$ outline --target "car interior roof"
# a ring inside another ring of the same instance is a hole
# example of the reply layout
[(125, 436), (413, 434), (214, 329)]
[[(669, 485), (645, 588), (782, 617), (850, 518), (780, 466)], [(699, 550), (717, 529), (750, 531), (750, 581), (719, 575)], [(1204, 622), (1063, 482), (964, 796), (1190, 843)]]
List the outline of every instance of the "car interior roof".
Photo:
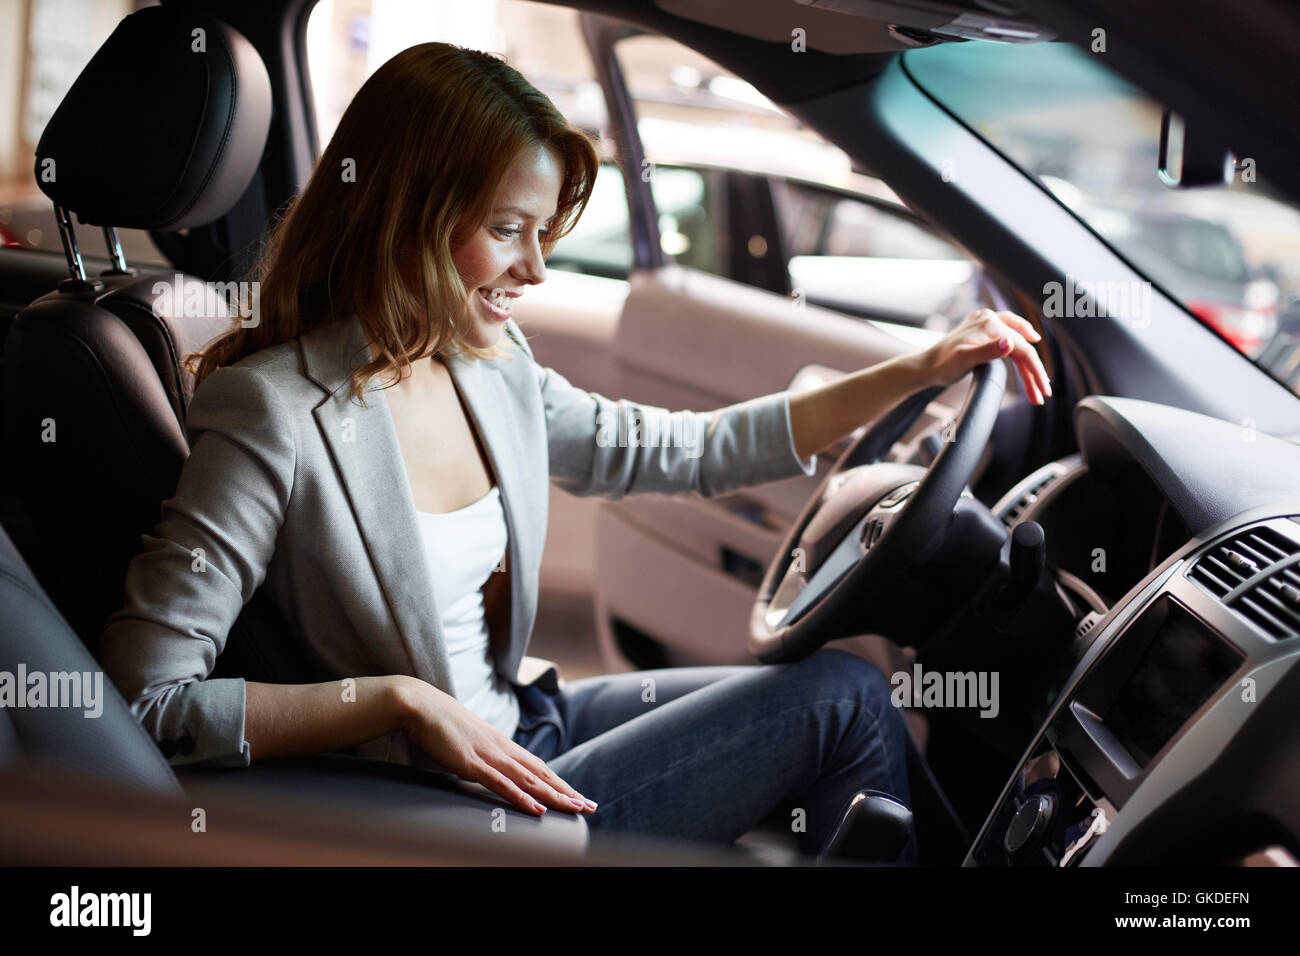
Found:
[(794, 29), (805, 29), (807, 47), (831, 54), (876, 53), (904, 50), (911, 46), (890, 30), (887, 23), (862, 16), (847, 16), (844, 12), (807, 6), (790, 0), (716, 0), (710, 3), (701, 3), (697, 0), (655, 0), (655, 6), (672, 15), (728, 31), (737, 35), (769, 42), (789, 44)]
[[(777, 103), (789, 104), (859, 84), (879, 74), (898, 50), (837, 54), (823, 52), (812, 45), (803, 53), (805, 69), (798, 71), (780, 69), (773, 55), (774, 47), (789, 48), (789, 40), (773, 41), (742, 35), (733, 30), (686, 18), (665, 10), (650, 0), (536, 0), (541, 2), (611, 17), (673, 38), (752, 82), (756, 79), (764, 94)], [(798, 14), (806, 9), (792, 4)]]

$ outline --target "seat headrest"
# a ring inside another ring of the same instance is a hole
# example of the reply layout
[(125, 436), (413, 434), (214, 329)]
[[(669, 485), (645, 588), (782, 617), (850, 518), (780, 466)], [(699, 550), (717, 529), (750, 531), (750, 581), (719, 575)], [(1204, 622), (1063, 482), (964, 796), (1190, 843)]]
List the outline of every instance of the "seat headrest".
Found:
[(48, 123), (36, 149), (35, 180), (46, 195), (91, 225), (172, 231), (208, 223), (224, 216), (248, 188), (265, 148), (273, 105), (267, 67), (250, 42), (231, 27), (205, 14), (171, 6), (144, 8), (124, 18), (77, 78)]

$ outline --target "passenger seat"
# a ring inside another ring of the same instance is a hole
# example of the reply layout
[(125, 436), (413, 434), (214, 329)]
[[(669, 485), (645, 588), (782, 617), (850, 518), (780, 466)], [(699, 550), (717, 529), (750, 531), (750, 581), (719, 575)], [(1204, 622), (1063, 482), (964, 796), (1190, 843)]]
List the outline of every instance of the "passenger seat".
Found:
[[(547, 850), (563, 858), (580, 858), (587, 848), (587, 823), (581, 816), (549, 812), (540, 819), (505, 806), (506, 827), (499, 825), (501, 803), (478, 788), (441, 774), (339, 754), (327, 754), (301, 759), (254, 762), (250, 767), (215, 771), (183, 768), (178, 776), (117, 691), (41, 589), (4, 529), (0, 526), (0, 673), (10, 674), (17, 694), (25, 693), (27, 682), (18, 678), (34, 675), (77, 675), (91, 695), (78, 697), (76, 706), (52, 706), (48, 695), (43, 706), (0, 706), (0, 770), (71, 771), (81, 777), (99, 777), (144, 792), (189, 799), (200, 806), (207, 795), (270, 802), (282, 807), (315, 804), (406, 829), (415, 837), (462, 841), (478, 832), (494, 847)], [(9, 826), (21, 826), (22, 820), (9, 820)]]
[[(184, 424), (194, 378), (180, 366), (183, 358), (229, 326), (230, 319), (208, 299), (202, 314), (185, 316), (186, 295), (173, 295), (173, 288), (208, 290), (198, 278), (174, 273), (138, 276), (129, 272), (116, 245), (115, 227), (176, 231), (224, 217), (249, 187), (265, 149), (272, 107), (269, 77), (259, 54), (243, 36), (210, 16), (153, 6), (125, 18), (77, 78), (42, 134), (35, 161), (36, 180), (55, 205), (71, 275), (56, 290), (34, 301), (13, 320), (5, 344), (4, 419), (6, 447), (14, 466), (5, 470), (0, 515), (54, 602), (95, 656), (105, 619), (122, 606), (125, 569), (160, 516), (160, 504), (172, 495), (188, 450)], [(72, 219), (74, 212), (81, 223), (102, 226), (115, 267), (103, 276), (85, 276)], [(131, 104), (108, 115), (107, 104)], [(206, 53), (193, 50), (201, 35)]]
[[(112, 253), (116, 226), (174, 231), (221, 219), (249, 187), (265, 149), (272, 107), (269, 79), (261, 57), (244, 36), (207, 15), (170, 6), (145, 8), (125, 18), (82, 72), (44, 131), (37, 150), (36, 176), (60, 217), (71, 277), (18, 315), (7, 336), (4, 414), (8, 460), (0, 543), (0, 671), (99, 673), (97, 641), (106, 617), (122, 606), (126, 567), (161, 516), (161, 503), (173, 495), (188, 450), (184, 422), (194, 384), (179, 362), (231, 323), (220, 311), (185, 316), (185, 295), (158, 309), (153, 284), (175, 282), (175, 274), (131, 276), (117, 251), (115, 274), (88, 278), (81, 267), (71, 216), (103, 228)], [(103, 680), (103, 714), (93, 720), (74, 707), (4, 708), (0, 715), (0, 764), (59, 764), (153, 791), (199, 797), (206, 793), (255, 795), (287, 802), (313, 800), (398, 822), (423, 835), (482, 832), (489, 839), (580, 855), (587, 844), (587, 823), (582, 816), (553, 813), (539, 819), (507, 807), (508, 832), (493, 831), (502, 803), (482, 788), (443, 774), (340, 754), (270, 761), (233, 769), (183, 768), (178, 775), (108, 680)], [(271, 601), (258, 591), (237, 621), (213, 675), (275, 680), (280, 669), (271, 654), (285, 625)], [(131, 104), (107, 117), (105, 104)], [(199, 30), (207, 52), (193, 50)], [(202, 280), (181, 276), (188, 287)]]

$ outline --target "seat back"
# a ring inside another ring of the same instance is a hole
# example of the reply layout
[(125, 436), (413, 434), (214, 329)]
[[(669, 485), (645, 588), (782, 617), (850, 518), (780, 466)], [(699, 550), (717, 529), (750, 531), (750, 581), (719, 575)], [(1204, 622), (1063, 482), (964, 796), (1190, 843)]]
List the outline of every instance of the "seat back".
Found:
[[(161, 504), (173, 494), (188, 450), (184, 422), (194, 379), (181, 365), (183, 357), (232, 325), (220, 298), (185, 294), (199, 279), (181, 274), (137, 276), (116, 270), (91, 279), (82, 275), (69, 213), (91, 225), (177, 231), (225, 216), (249, 187), (265, 147), (271, 114), (270, 82), (260, 57), (244, 36), (209, 16), (168, 6), (145, 8), (124, 19), (82, 72), (50, 120), (37, 146), (36, 181), (66, 223), (65, 242), (73, 277), (17, 315), (5, 341), (4, 426), (10, 464), (2, 476), (0, 517), (51, 599), (95, 656), (105, 619), (122, 606), (126, 567), (161, 516)], [(134, 104), (104, 122), (105, 102)]]
[[(97, 657), (97, 638), (108, 615), (122, 606), (125, 568), (140, 546), (140, 537), (159, 521), (161, 503), (172, 495), (189, 448), (182, 423), (194, 383), (178, 364), (151, 354), (135, 330), (114, 311), (154, 280), (149, 277), (123, 282), (103, 293), (51, 292), (28, 307), (12, 324), (6, 343), (5, 438), (11, 464), (7, 477), (6, 513), (19, 546), (58, 607)], [(167, 334), (154, 336), (175, 350), (199, 347), (216, 333), (211, 320), (167, 323)]]

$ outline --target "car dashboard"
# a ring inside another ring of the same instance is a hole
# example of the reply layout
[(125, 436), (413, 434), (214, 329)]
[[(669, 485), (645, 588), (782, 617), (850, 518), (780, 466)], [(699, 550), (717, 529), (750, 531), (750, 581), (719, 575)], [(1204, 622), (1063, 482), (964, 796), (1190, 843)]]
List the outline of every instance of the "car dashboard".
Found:
[(993, 509), (1008, 526), (1035, 519), (1046, 531), (1048, 563), (1064, 599), (1078, 609), (1069, 674), (964, 861), (971, 866), (1082, 866), (1140, 864), (1294, 864), (1300, 855), (1300, 810), (1291, 798), (1300, 784), (1300, 732), (1293, 703), (1300, 698), (1300, 486), (1300, 447), (1178, 409), (1127, 400), (1092, 397), (1081, 402), (1075, 417), (1082, 452), (1040, 468), (1008, 491)]

